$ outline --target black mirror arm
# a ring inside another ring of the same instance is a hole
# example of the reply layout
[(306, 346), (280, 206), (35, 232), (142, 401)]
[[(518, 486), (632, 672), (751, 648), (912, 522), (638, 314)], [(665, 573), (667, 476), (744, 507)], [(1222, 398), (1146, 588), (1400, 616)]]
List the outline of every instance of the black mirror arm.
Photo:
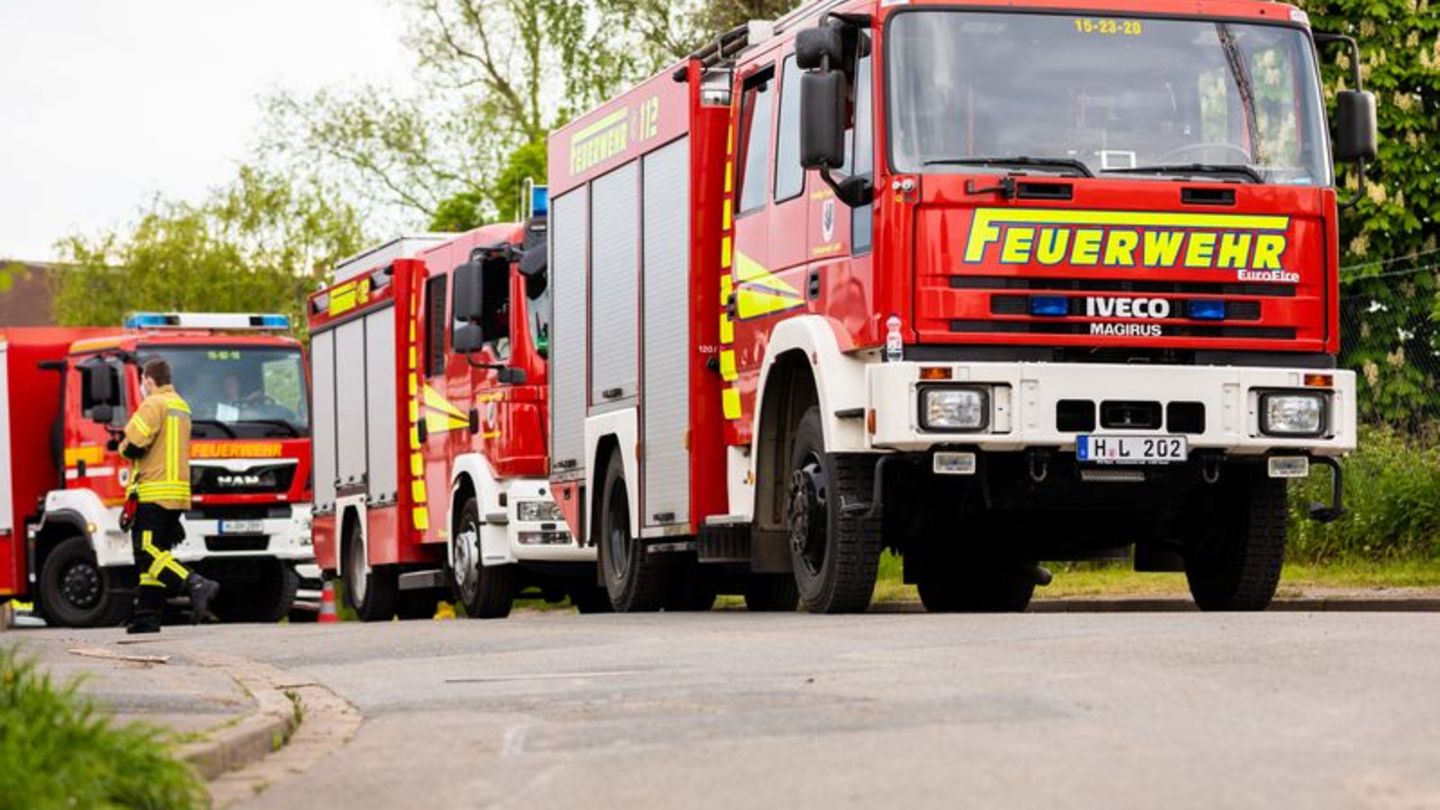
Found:
[[(1354, 91), (1363, 91), (1363, 79), (1360, 63), (1360, 53), (1357, 40), (1351, 35), (1327, 32), (1312, 32), (1313, 39), (1318, 44), (1340, 43), (1346, 46), (1350, 57), (1351, 79)], [(1357, 191), (1353, 197), (1338, 204), (1339, 210), (1347, 210), (1354, 207), (1365, 194), (1365, 161), (1361, 159), (1356, 161)]]
[(873, 200), (873, 186), (868, 178), (856, 176), (847, 177), (842, 181), (837, 181), (831, 173), (829, 167), (820, 167), (819, 172), (821, 178), (832, 190), (839, 200), (851, 208), (855, 208), (870, 204)]
[(1355, 167), (1357, 178), (1357, 189), (1354, 195), (1348, 199), (1337, 203), (1338, 209), (1343, 211), (1353, 208), (1365, 195), (1365, 185), (1366, 181), (1365, 168), (1365, 162), (1362, 158), (1355, 162)]

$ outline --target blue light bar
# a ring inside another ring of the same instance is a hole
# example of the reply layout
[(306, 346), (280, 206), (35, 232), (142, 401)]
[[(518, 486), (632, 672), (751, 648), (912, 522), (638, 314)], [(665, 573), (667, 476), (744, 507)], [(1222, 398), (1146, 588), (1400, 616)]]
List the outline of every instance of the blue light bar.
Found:
[(1218, 300), (1189, 300), (1186, 304), (1188, 318), (1199, 320), (1224, 320), (1226, 316), (1225, 302)]
[(290, 329), (290, 320), (287, 315), (279, 314), (265, 314), (260, 316), (260, 327), (264, 328), (285, 329)]
[(1029, 300), (1029, 311), (1032, 316), (1043, 317), (1061, 317), (1069, 314), (1069, 299), (1064, 296), (1031, 296)]
[(174, 323), (173, 317), (165, 314), (157, 313), (135, 313), (124, 320), (124, 328), (130, 329), (153, 328), (168, 326)]
[(531, 217), (548, 216), (548, 187), (544, 185), (534, 185), (531, 190)]

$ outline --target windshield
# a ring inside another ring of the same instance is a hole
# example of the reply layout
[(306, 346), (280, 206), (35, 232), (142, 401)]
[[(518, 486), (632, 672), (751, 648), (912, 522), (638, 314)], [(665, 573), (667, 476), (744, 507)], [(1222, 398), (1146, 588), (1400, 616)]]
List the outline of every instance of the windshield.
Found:
[(142, 350), (141, 365), (150, 358), (161, 357), (170, 363), (174, 387), (191, 407), (193, 435), (198, 438), (293, 438), (309, 435), (307, 387), (300, 350), (292, 348), (209, 347), (148, 347)]
[(887, 42), (891, 158), (896, 172), (997, 171), (974, 165), (979, 158), (1040, 158), (1083, 163), (1083, 167), (1039, 164), (1005, 166), (1004, 170), (1080, 173), (1128, 172), (1114, 177), (1145, 177), (1148, 167), (1187, 167), (1154, 174), (1215, 174), (1234, 179), (1305, 185), (1330, 184), (1326, 133), (1310, 40), (1295, 28), (1227, 22), (1045, 14), (919, 11), (896, 14), (890, 24)]

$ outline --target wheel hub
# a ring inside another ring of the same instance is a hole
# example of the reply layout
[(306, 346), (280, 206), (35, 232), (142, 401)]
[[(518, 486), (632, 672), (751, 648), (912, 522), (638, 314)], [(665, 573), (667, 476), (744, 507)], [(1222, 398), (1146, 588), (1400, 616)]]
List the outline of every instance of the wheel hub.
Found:
[(793, 554), (813, 573), (818, 571), (823, 562), (825, 547), (827, 484), (823, 469), (818, 459), (812, 455), (797, 469), (792, 473), (787, 506), (787, 520), (790, 530), (790, 543)]
[(95, 566), (80, 561), (66, 569), (62, 579), (61, 592), (66, 601), (77, 608), (86, 609), (92, 608), (98, 603), (100, 596), (100, 576)]
[(624, 581), (628, 573), (630, 560), (630, 542), (628, 522), (628, 496), (623, 487), (615, 486), (608, 506), (609, 518), (608, 546), (606, 557), (616, 580)]
[(467, 598), (473, 595), (478, 581), (479, 541), (478, 527), (471, 523), (455, 538), (453, 567), (459, 589)]

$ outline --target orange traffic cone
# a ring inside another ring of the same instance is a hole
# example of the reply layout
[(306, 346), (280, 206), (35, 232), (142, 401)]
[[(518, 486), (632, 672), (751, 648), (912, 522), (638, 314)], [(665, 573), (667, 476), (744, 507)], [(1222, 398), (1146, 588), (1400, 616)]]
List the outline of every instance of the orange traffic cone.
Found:
[(334, 623), (339, 621), (336, 607), (334, 585), (328, 578), (323, 585), (320, 609), (317, 618), (317, 623)]

